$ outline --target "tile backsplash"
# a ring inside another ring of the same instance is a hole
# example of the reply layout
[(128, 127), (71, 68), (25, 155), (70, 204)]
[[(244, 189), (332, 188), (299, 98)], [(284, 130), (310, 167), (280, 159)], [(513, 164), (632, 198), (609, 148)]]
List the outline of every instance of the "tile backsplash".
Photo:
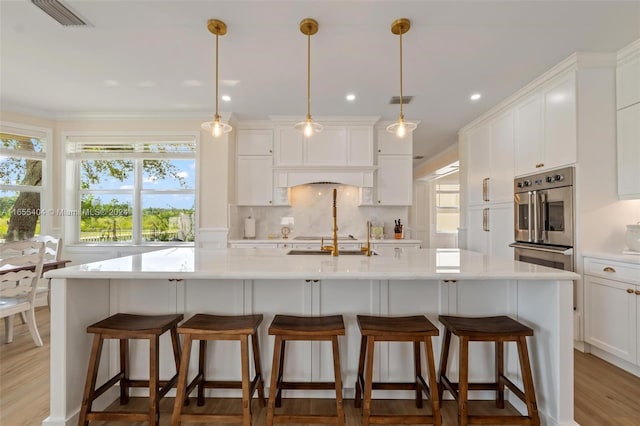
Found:
[[(290, 197), (291, 206), (272, 206), (258, 207), (230, 206), (229, 218), (229, 239), (244, 239), (244, 219), (250, 216), (256, 219), (256, 239), (268, 239), (270, 235), (276, 238), (281, 238), (281, 218), (286, 217), (293, 217), (294, 221), (289, 238), (297, 236), (327, 236), (332, 234), (332, 189), (337, 188), (337, 222), (340, 236), (352, 235), (358, 238), (366, 238), (366, 221), (370, 219), (375, 224), (380, 224), (384, 226), (385, 238), (393, 238), (394, 220), (401, 219), (403, 225), (407, 223), (408, 207), (397, 206), (358, 206), (359, 198), (359, 188), (353, 186), (329, 184), (308, 184), (291, 188)], [(406, 239), (410, 236), (405, 225)]]

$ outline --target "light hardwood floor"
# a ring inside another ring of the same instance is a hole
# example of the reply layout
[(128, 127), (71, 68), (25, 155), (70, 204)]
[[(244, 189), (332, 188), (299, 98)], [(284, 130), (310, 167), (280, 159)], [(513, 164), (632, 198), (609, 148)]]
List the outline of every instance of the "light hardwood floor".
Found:
[[(47, 308), (39, 308), (37, 314), (38, 325), (45, 347), (36, 348), (25, 326), (16, 321), (14, 343), (4, 344), (4, 325), (0, 326), (0, 403), (0, 426), (39, 426), (49, 412), (49, 312)], [(640, 379), (625, 372), (591, 355), (575, 352), (575, 420), (583, 426), (602, 426), (606, 425), (629, 426), (640, 426)], [(283, 406), (299, 412), (321, 412), (335, 409), (331, 400), (296, 399), (283, 402)], [(408, 413), (414, 411), (413, 401), (376, 401), (374, 409), (379, 412)], [(212, 399), (202, 409), (208, 411), (240, 412), (240, 400)], [(345, 400), (346, 425), (351, 426), (360, 425), (360, 411), (354, 408), (352, 400)], [(450, 400), (443, 403), (443, 424), (456, 425), (456, 404)], [(173, 398), (165, 398), (161, 404), (161, 426), (170, 424), (170, 414)], [(266, 408), (260, 407), (255, 400), (253, 422), (257, 426), (266, 425)], [(492, 402), (481, 402), (471, 406), (477, 413), (494, 411)], [(146, 404), (146, 399), (134, 398), (130, 408), (144, 411)], [(134, 424), (111, 422), (110, 426)], [(91, 422), (96, 426), (108, 425), (104, 422)]]

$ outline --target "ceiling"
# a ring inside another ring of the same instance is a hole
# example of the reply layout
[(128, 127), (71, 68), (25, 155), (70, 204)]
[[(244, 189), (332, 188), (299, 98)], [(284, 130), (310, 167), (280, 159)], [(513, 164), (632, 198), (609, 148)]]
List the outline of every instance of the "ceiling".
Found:
[[(640, 1), (339, 1), (198, 1), (180, 0), (166, 1), (62, 0), (91, 26), (83, 27), (63, 27), (27, 0), (0, 0), (0, 109), (52, 117), (93, 114), (207, 118), (214, 112), (215, 38), (206, 28), (208, 18), (222, 19), (228, 26), (228, 34), (220, 38), (220, 93), (229, 95), (232, 101), (220, 103), (220, 110), (238, 119), (265, 119), (272, 115), (303, 116), (306, 112), (306, 37), (299, 31), (299, 21), (310, 16), (319, 22), (319, 32), (311, 38), (311, 110), (313, 117), (351, 115), (380, 116), (382, 120), (396, 120), (399, 106), (388, 104), (391, 97), (399, 94), (399, 39), (389, 31), (392, 21), (403, 16), (411, 20), (412, 28), (404, 37), (404, 95), (415, 96), (405, 108), (406, 119), (421, 121), (414, 135), (414, 154), (429, 158), (456, 143), (457, 130), (575, 51), (615, 51), (640, 37)], [(475, 92), (483, 93), (480, 101), (472, 102), (468, 97)], [(355, 93), (356, 101), (346, 102), (345, 94)]]

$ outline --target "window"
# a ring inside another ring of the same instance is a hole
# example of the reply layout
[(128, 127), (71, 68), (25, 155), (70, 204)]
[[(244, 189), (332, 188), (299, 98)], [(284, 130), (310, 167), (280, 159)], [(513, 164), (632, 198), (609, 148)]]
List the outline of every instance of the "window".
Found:
[(195, 229), (196, 135), (181, 135), (97, 136), (79, 135), (66, 137), (67, 144), (68, 178), (75, 183), (74, 206), (65, 214), (69, 217), (68, 224), (73, 230), (70, 240), (82, 243), (118, 243), (135, 244), (173, 242), (193, 242)]
[(0, 242), (27, 239), (40, 234), (44, 230), (44, 234), (50, 228), (51, 218), (54, 212), (47, 208), (47, 142), (51, 138), (49, 130), (3, 122), (0, 125)]
[[(455, 174), (436, 180), (434, 186), (435, 186), (436, 230), (437, 233), (457, 233), (459, 225), (460, 197), (460, 186), (457, 180), (457, 172)], [(456, 180), (450, 179), (449, 176), (455, 176)]]

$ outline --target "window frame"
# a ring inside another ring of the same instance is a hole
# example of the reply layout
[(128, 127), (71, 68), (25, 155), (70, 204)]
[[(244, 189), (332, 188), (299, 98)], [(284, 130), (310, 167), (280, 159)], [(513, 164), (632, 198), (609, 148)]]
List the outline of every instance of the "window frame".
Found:
[[(192, 246), (196, 244), (197, 231), (199, 227), (199, 183), (200, 163), (199, 159), (200, 143), (200, 133), (191, 131), (152, 131), (91, 132), (75, 131), (63, 133), (64, 151), (66, 191), (64, 199), (65, 208), (71, 211), (80, 211), (82, 196), (86, 194), (122, 194), (123, 190), (105, 189), (81, 189), (81, 172), (80, 165), (82, 160), (90, 160), (116, 158), (134, 161), (132, 197), (133, 218), (132, 223), (132, 240), (119, 242), (80, 242), (80, 215), (71, 215), (65, 216), (65, 236), (70, 244), (86, 246), (174, 246), (178, 245)], [(142, 195), (147, 194), (157, 194), (168, 195), (178, 194), (193, 193), (194, 199), (194, 212), (193, 225), (194, 241), (177, 242), (143, 241), (141, 237), (142, 233)], [(154, 159), (193, 159), (195, 166), (195, 174), (194, 187), (190, 189), (149, 190), (144, 188), (142, 162)], [(95, 155), (74, 153), (70, 152), (70, 145), (80, 143), (84, 139), (94, 141), (104, 140), (105, 144), (112, 143), (115, 138), (122, 143), (140, 144), (166, 141), (168, 138), (178, 142), (181, 137), (184, 143), (194, 143), (195, 147), (193, 154), (180, 152), (165, 154), (154, 152), (132, 152), (133, 155), (106, 155), (99, 153)]]
[[(40, 235), (49, 235), (53, 234), (53, 219), (55, 211), (53, 204), (52, 188), (53, 182), (52, 154), (53, 146), (53, 128), (34, 126), (21, 123), (0, 120), (0, 132), (9, 134), (13, 134), (33, 138), (41, 139), (44, 147), (44, 155), (40, 154), (31, 156), (27, 155), (23, 156), (15, 156), (19, 158), (42, 160), (42, 182), (40, 186), (6, 185), (0, 185), (0, 189), (10, 191), (19, 191), (38, 192), (40, 195), (40, 208), (42, 212), (48, 212), (40, 215)], [(1, 147), (0, 154), (4, 154), (13, 151)]]
[[(452, 212), (457, 212), (459, 217), (458, 228), (460, 227), (461, 201), (460, 203), (461, 195), (461, 185), (459, 180), (457, 184), (459, 190), (455, 191), (439, 191), (438, 188), (441, 185), (451, 185), (451, 182), (444, 182), (441, 184), (437, 183), (441, 178), (432, 181), (433, 204), (433, 232), (437, 235), (450, 235), (457, 234), (459, 230), (451, 231), (439, 231), (438, 224), (439, 210), (446, 209), (450, 210)], [(438, 202), (438, 195), (439, 193), (458, 194), (458, 204), (457, 208), (452, 207), (448, 208), (439, 207)], [(450, 174), (444, 176), (442, 177), (448, 176)]]

